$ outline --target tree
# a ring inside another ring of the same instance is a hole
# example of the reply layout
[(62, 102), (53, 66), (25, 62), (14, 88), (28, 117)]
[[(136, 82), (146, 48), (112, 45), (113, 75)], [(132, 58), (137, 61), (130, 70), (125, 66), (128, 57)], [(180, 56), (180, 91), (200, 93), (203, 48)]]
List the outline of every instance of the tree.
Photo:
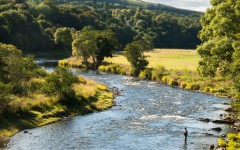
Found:
[(125, 48), (124, 49), (126, 52), (126, 56), (127, 60), (131, 63), (132, 69), (132, 74), (134, 75), (138, 75), (140, 72), (141, 71), (145, 69), (148, 64), (148, 60), (147, 62), (146, 57), (143, 52), (144, 52), (144, 49), (142, 45), (139, 41), (134, 41), (134, 42), (127, 44)]
[(73, 85), (74, 83), (78, 83), (79, 81), (78, 77), (74, 75), (70, 72), (63, 68), (56, 68), (53, 73), (52, 73), (46, 77), (46, 85), (44, 90), (45, 92), (46, 93), (50, 95), (56, 95), (60, 96), (60, 99), (62, 103), (67, 104), (72, 104), (71, 102), (73, 101), (75, 96), (75, 92), (73, 89)]
[(6, 65), (7, 66), (3, 61), (2, 59), (4, 58), (0, 57), (0, 82), (6, 82), (7, 78), (8, 71), (7, 73), (6, 69)]
[(54, 36), (54, 38), (55, 44), (59, 44), (59, 43), (63, 44), (64, 48), (66, 51), (67, 52), (69, 53), (68, 49), (71, 49), (72, 41), (73, 41), (73, 37), (72, 35), (74, 34), (75, 30), (71, 28), (64, 27), (62, 28), (58, 28), (55, 33)]
[(239, 62), (240, 54), (240, 28), (239, 24), (240, 20), (240, 5), (239, 1), (233, 0), (211, 0), (212, 7), (205, 13), (201, 19), (202, 29), (199, 34), (199, 38), (204, 42), (197, 48), (198, 52), (202, 58), (201, 62), (200, 60), (198, 71), (204, 76), (210, 76), (214, 77), (219, 72), (223, 77), (228, 76), (232, 77), (234, 86), (239, 99), (240, 97), (240, 60)]
[(22, 57), (22, 55), (21, 51), (14, 46), (9, 44), (4, 44), (0, 43), (0, 59), (5, 65), (4, 71), (7, 71), (7, 75), (3, 77), (5, 78), (2, 82), (7, 83), (5, 84), (10, 83), (13, 85), (13, 90), (15, 93), (22, 94), (25, 89), (24, 87), (24, 83), (28, 81), (30, 78), (34, 76), (34, 71), (38, 69), (36, 64), (34, 63), (33, 58), (34, 57)]
[(93, 30), (91, 31), (86, 31), (82, 32), (78, 35), (77, 35), (72, 44), (73, 50), (73, 55), (82, 57), (83, 59), (84, 64), (88, 66), (86, 67), (91, 67), (89, 65), (91, 62), (89, 62), (89, 58), (91, 58), (92, 62), (92, 66), (95, 69), (93, 70), (97, 70), (100, 65), (106, 56), (107, 57), (112, 57), (113, 50), (114, 51), (115, 51), (118, 45), (118, 41), (116, 38), (115, 34), (111, 31), (105, 31)]
[(141, 42), (141, 44), (143, 47), (144, 51), (149, 51), (153, 49), (154, 48), (153, 43), (153, 37), (148, 34), (143, 34), (145, 35), (139, 35), (134, 38), (135, 40)]
[(11, 98), (9, 97), (11, 97), (12, 89), (12, 85), (10, 84), (5, 84), (1, 82), (0, 83), (0, 119), (4, 113), (7, 109), (10, 102), (11, 102)]
[(240, 40), (236, 36), (240, 31), (239, 23), (240, 19), (239, 14), (239, 7), (237, 1), (233, 0), (225, 0), (221, 1), (217, 0), (212, 0), (211, 3), (213, 7), (207, 10), (207, 11), (201, 19), (202, 29), (199, 34), (199, 37), (203, 42), (197, 49), (202, 58), (202, 61), (200, 61), (198, 71), (204, 76), (215, 76), (216, 72), (220, 72), (223, 76), (231, 74), (231, 66), (234, 61), (233, 56), (235, 51), (233, 44), (234, 42)]
[(95, 0), (93, 0), (93, 7), (96, 12), (97, 10), (97, 1)]

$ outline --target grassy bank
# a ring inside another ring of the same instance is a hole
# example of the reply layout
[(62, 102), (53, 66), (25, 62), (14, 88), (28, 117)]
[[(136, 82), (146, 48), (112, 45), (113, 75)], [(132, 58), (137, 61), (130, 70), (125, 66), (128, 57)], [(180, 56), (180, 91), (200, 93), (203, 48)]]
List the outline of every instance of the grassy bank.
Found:
[[(195, 91), (205, 93), (211, 94), (217, 96), (223, 97), (234, 98), (236, 94), (232, 87), (233, 84), (231, 78), (222, 77), (219, 75), (213, 78), (200, 76), (196, 70), (201, 56), (198, 55), (196, 50), (181, 50), (173, 49), (175, 50), (163, 49), (156, 49), (156, 50), (144, 53), (148, 56), (149, 65), (147, 69), (141, 72), (138, 77), (142, 79), (157, 81), (172, 87), (177, 87), (182, 89)], [(97, 68), (101, 71), (118, 74), (131, 75), (131, 67), (125, 58), (123, 53), (114, 54), (114, 57), (105, 59), (105, 64)], [(228, 137), (229, 142), (224, 142), (224, 144), (220, 138), (219, 146), (226, 147), (229, 149), (233, 149), (239, 147), (239, 134), (230, 134), (226, 137)], [(76, 58), (71, 58), (69, 59), (63, 60), (65, 66), (71, 66), (78, 67), (77, 63)], [(239, 104), (234, 103), (233, 106), (234, 110), (239, 112)]]
[[(200, 76), (197, 72), (197, 68), (200, 57), (196, 50), (172, 49), (155, 49), (155, 50), (148, 52), (143, 53), (146, 55), (149, 62), (148, 69), (143, 71), (139, 74), (139, 78), (149, 80), (158, 81), (165, 84), (173, 87), (177, 87), (188, 90), (193, 90), (206, 93), (212, 94), (217, 96), (230, 97), (234, 97), (234, 91), (231, 89), (232, 81), (229, 79), (224, 78), (220, 76), (216, 76), (215, 78), (205, 78)], [(101, 71), (113, 73), (120, 74), (130, 75), (131, 70), (131, 66), (127, 60), (124, 56), (124, 53), (117, 53), (119, 54), (114, 54), (112, 58), (105, 58), (104, 60), (105, 64), (97, 68)], [(59, 61), (59, 66), (80, 67), (84, 67), (80, 58), (71, 57), (70, 58)]]
[[(63, 101), (60, 95), (54, 95), (50, 96), (46, 94), (43, 94), (40, 92), (35, 91), (25, 96), (20, 97), (16, 96), (14, 98), (15, 100), (10, 103), (11, 110), (8, 110), (8, 114), (0, 119), (0, 143), (2, 147), (9, 138), (9, 137), (18, 132), (25, 129), (41, 126), (61, 120), (64, 118), (66, 118), (77, 115), (81, 115), (106, 109), (112, 106), (113, 99), (113, 95), (106, 86), (102, 85), (91, 80), (84, 79), (79, 77), (80, 82), (73, 85), (73, 89), (75, 94), (71, 101), (67, 103)], [(46, 81), (42, 78), (34, 78), (29, 81), (30, 86), (34, 86), (38, 90)]]

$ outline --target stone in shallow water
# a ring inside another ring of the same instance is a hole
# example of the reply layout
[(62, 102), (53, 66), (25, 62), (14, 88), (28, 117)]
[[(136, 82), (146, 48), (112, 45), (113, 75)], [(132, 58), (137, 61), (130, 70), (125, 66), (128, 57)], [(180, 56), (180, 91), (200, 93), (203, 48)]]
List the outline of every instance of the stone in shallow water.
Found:
[(221, 131), (223, 130), (219, 127), (215, 127), (217, 128), (211, 128), (212, 130), (220, 132)]
[(26, 130), (24, 130), (23, 133), (28, 133), (28, 131)]

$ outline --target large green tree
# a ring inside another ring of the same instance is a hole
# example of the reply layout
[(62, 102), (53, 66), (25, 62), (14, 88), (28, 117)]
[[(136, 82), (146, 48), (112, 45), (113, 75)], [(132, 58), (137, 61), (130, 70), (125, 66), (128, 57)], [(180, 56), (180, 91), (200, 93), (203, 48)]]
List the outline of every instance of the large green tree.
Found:
[(145, 69), (148, 64), (148, 60), (147, 62), (146, 57), (144, 54), (144, 47), (140, 41), (134, 41), (134, 42), (127, 44), (125, 48), (124, 49), (126, 52), (126, 56), (127, 60), (131, 63), (132, 69), (132, 74), (134, 75), (138, 75), (140, 72), (141, 71)]
[(203, 42), (197, 49), (199, 53), (203, 58), (200, 63), (199, 70), (202, 75), (207, 76), (214, 76), (218, 70), (223, 76), (231, 72), (231, 65), (233, 61), (233, 57), (232, 57), (236, 50), (233, 46), (233, 42), (234, 43), (240, 39), (237, 36), (240, 31), (239, 23), (240, 19), (239, 10), (239, 2), (232, 0), (211, 0), (212, 8), (208, 9), (204, 16), (202, 17), (201, 22), (203, 28), (200, 32), (199, 37)]
[(22, 57), (22, 52), (14, 46), (13, 45), (0, 43), (0, 58), (3, 60), (1, 60), (4, 65), (3, 71), (7, 71), (3, 81), (1, 82), (7, 83), (11, 83), (14, 87), (14, 92), (22, 94), (22, 93), (25, 89), (24, 88), (25, 83), (32, 77), (34, 76), (34, 71), (38, 69), (36, 65), (33, 60), (33, 57)]
[(62, 28), (58, 28), (55, 33), (54, 36), (55, 45), (56, 44), (62, 44), (64, 48), (66, 51), (67, 52), (69, 53), (69, 49), (71, 49), (73, 38), (72, 34), (73, 35), (75, 31), (75, 30), (71, 28), (64, 27)]
[(96, 70), (97, 70), (100, 64), (101, 64), (105, 57), (112, 57), (112, 53), (115, 51), (118, 46), (118, 41), (116, 38), (115, 34), (111, 31), (105, 31), (94, 30), (90, 31), (86, 31), (79, 33), (75, 33), (77, 34), (72, 44), (73, 50), (73, 55), (82, 57), (84, 62), (87, 66), (87, 67), (91, 67), (89, 65), (91, 62), (89, 62), (89, 58), (91, 58), (92, 64), (92, 67)]
[(4, 58), (0, 57), (0, 82), (2, 82), (6, 81), (7, 77), (7, 73), (6, 68), (7, 65), (4, 63), (2, 59)]
[(240, 19), (240, 2), (235, 0), (211, 0), (212, 7), (209, 9), (207, 11), (201, 19), (202, 29), (199, 34), (199, 38), (202, 40), (202, 44), (197, 48), (199, 54), (201, 55), (202, 59), (199, 64), (199, 68), (198, 69), (200, 73), (204, 76), (215, 76), (216, 74), (220, 74), (223, 76), (230, 75), (233, 77), (236, 89), (240, 92), (240, 86), (239, 88), (240, 82), (240, 60), (239, 62), (240, 54), (240, 25), (239, 27)]

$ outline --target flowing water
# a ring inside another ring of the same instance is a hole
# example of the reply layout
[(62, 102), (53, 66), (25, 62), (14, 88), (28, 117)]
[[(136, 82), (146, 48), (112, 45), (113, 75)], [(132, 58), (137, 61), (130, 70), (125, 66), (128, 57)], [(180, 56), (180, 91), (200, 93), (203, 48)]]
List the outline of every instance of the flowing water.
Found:
[[(74, 74), (83, 76), (105, 84), (112, 88), (116, 88), (122, 91), (121, 95), (115, 98), (117, 105), (108, 110), (83, 116), (77, 116), (68, 120), (62, 121), (41, 127), (27, 130), (30, 132), (26, 133), (21, 132), (12, 137), (6, 149), (19, 150), (65, 150), (63, 149), (76, 150), (80, 149), (83, 150), (200, 150), (209, 149), (209, 145), (217, 143), (217, 137), (229, 131), (229, 127), (225, 125), (202, 122), (195, 119), (202, 118), (219, 119), (219, 115), (227, 112), (222, 111), (230, 106), (222, 104), (228, 102), (229, 104), (229, 99), (219, 98), (199, 93), (191, 92), (169, 87), (156, 82), (139, 80), (136, 78), (121, 75), (103, 74), (95, 74), (92, 72), (82, 72), (76, 69), (71, 69)], [(184, 127), (187, 127), (189, 134), (187, 142), (185, 144), (183, 132)], [(220, 127), (223, 129), (220, 133), (210, 129), (214, 127)], [(46, 67), (47, 71), (51, 71), (53, 67)]]

